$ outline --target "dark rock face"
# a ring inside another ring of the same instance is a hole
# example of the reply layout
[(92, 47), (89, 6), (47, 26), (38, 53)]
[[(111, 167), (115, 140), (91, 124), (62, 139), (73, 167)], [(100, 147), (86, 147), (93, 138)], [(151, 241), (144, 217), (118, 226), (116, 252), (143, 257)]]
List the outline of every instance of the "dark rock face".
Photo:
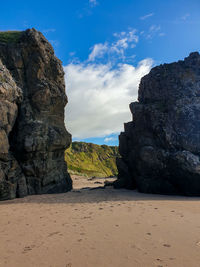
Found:
[(66, 130), (64, 124), (64, 107), (68, 101), (65, 93), (64, 74), (61, 63), (55, 56), (52, 46), (48, 42), (41, 33), (33, 29), (30, 29), (21, 33), (20, 39), (15, 42), (0, 42), (0, 58), (2, 62), (0, 65), (0, 108), (1, 112), (0, 123), (0, 200), (23, 196), (29, 194), (37, 194), (66, 192), (72, 188), (72, 184), (64, 158), (64, 150), (71, 144), (71, 136)]
[(139, 93), (138, 102), (130, 103), (130, 109), (133, 116), (133, 121), (125, 124), (125, 131), (119, 135), (120, 144), (119, 149), (122, 158), (118, 160), (118, 167), (119, 175), (114, 187), (138, 188), (139, 191), (147, 193), (174, 194), (179, 194), (195, 196), (200, 196), (200, 57), (199, 53), (195, 52), (190, 54), (185, 60), (170, 64), (166, 64), (153, 68), (150, 73), (142, 78), (139, 88)]

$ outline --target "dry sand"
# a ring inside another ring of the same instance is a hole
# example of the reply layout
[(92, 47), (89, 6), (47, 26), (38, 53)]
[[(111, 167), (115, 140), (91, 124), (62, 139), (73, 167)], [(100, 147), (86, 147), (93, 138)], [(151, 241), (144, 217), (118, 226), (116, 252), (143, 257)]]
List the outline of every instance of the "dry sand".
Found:
[(39, 266), (66, 267), (128, 267), (173, 266), (187, 267), (200, 266), (200, 205), (199, 198), (191, 198), (141, 194), (134, 191), (122, 190), (115, 190), (110, 187), (103, 189), (77, 189), (81, 187), (102, 186), (96, 182), (103, 182), (103, 179), (87, 182), (86, 178), (74, 177), (74, 185), (76, 189), (71, 192), (64, 194), (33, 196), (0, 203), (0, 266), (19, 267)]

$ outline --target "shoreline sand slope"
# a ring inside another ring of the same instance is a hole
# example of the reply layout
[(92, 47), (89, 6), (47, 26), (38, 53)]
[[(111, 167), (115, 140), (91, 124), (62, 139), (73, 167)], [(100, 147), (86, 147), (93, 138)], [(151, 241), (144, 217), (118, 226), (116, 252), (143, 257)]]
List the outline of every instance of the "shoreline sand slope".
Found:
[(177, 196), (148, 195), (124, 189), (115, 190), (111, 187), (93, 190), (80, 188), (86, 187), (85, 178), (76, 176), (74, 180), (75, 189), (67, 193), (51, 195), (39, 195), (7, 201), (0, 203), (0, 230), (1, 234), (0, 251), (0, 266), (17, 266), (79, 267), (106, 267), (161, 266), (199, 267), (200, 255), (200, 213), (199, 198), (192, 198)]

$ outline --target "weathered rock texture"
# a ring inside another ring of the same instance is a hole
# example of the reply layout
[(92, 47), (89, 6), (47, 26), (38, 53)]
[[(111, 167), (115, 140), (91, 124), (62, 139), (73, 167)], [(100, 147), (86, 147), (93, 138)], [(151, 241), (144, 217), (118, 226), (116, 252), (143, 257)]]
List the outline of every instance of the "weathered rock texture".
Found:
[(117, 160), (119, 175), (114, 187), (138, 188), (139, 191), (147, 193), (175, 194), (192, 195), (200, 195), (200, 56), (198, 52), (190, 54), (184, 61), (179, 61), (176, 63), (161, 65), (152, 69), (149, 74), (142, 78), (139, 88), (138, 102), (134, 102), (130, 104), (130, 108), (133, 118), (132, 122), (125, 123), (125, 131), (119, 135), (120, 144), (119, 149), (122, 158)]
[(28, 194), (36, 194), (65, 192), (71, 189), (72, 185), (71, 179), (67, 171), (67, 167), (64, 158), (64, 150), (71, 144), (71, 136), (66, 130), (64, 124), (64, 107), (68, 101), (65, 93), (64, 74), (61, 63), (55, 56), (52, 46), (48, 42), (41, 33), (33, 29), (29, 29), (24, 32), (19, 33), (17, 39), (6, 42), (0, 38), (0, 142), (0, 200), (24, 196)]

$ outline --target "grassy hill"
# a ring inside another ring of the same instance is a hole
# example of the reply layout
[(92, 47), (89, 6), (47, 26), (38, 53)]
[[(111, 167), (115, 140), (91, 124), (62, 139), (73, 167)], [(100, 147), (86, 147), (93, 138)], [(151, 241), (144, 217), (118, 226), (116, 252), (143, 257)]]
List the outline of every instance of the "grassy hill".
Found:
[(80, 142), (73, 142), (69, 149), (65, 150), (65, 159), (68, 165), (68, 169), (71, 174), (79, 174), (89, 176), (105, 177), (117, 175), (116, 158), (119, 155), (117, 146), (96, 145), (96, 144)]

